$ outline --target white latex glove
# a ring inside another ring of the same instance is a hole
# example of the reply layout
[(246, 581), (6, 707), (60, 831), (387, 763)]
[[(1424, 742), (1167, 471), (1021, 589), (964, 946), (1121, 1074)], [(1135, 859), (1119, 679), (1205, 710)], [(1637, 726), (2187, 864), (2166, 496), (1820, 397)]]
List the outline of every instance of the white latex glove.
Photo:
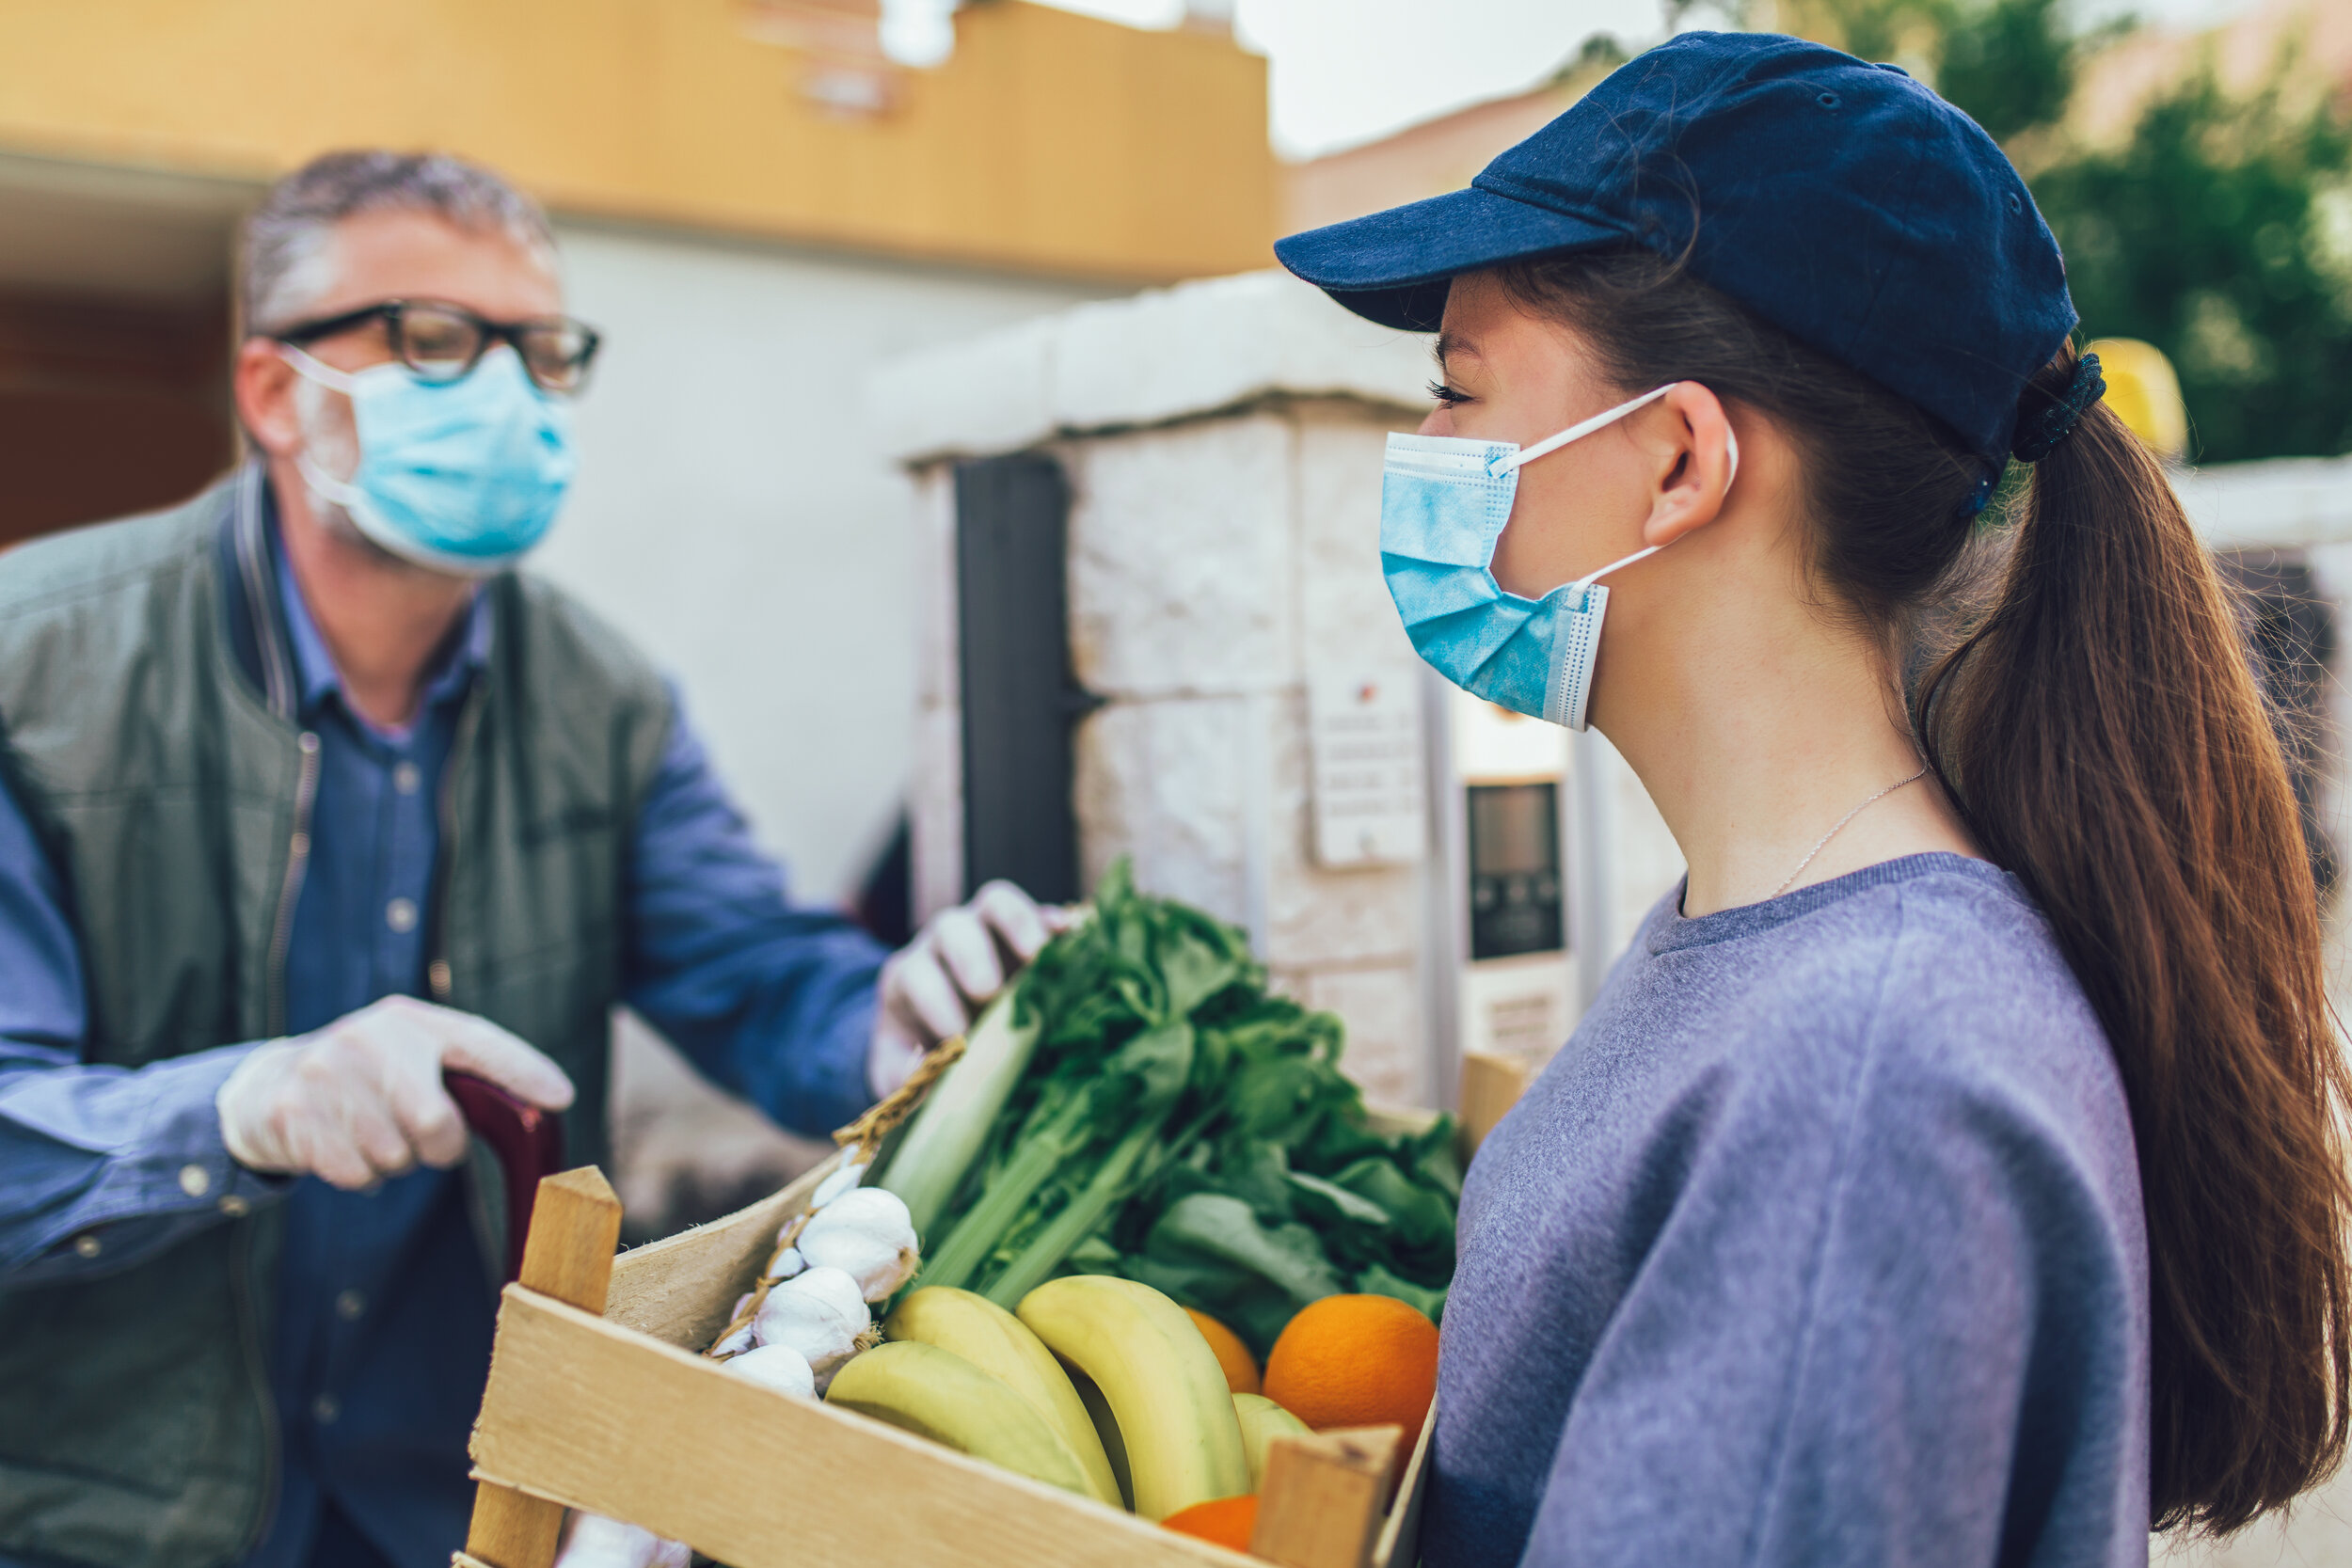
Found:
[(879, 1100), (903, 1084), (930, 1048), (946, 1037), (964, 1033), (980, 1008), (1074, 916), (1065, 909), (1039, 904), (1014, 883), (997, 879), (984, 885), (965, 903), (934, 915), (907, 945), (884, 962), (880, 980), (880, 1006), (867, 1064), (867, 1086)]
[(688, 1568), (692, 1553), (685, 1544), (664, 1540), (639, 1527), (575, 1510), (567, 1517), (556, 1568)]
[(573, 1101), (573, 1085), (557, 1064), (518, 1037), (482, 1017), (396, 995), (352, 1013), (310, 1035), (268, 1042), (254, 1049), (223, 1084), (215, 1099), (228, 1152), (242, 1165), (260, 1172), (316, 1175), (337, 1188), (358, 1191), (421, 1164), (447, 1169), (464, 1159), (469, 1140), (461, 1114), (440, 1083), (444, 1067), (471, 1071), (546, 1109), (561, 1111)]

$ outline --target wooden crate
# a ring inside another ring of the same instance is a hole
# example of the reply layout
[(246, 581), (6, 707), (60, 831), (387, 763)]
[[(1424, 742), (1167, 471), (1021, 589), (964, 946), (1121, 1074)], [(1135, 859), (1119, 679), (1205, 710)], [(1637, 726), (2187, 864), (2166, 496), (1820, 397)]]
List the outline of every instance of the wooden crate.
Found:
[[(839, 1155), (777, 1194), (722, 1220), (613, 1259), (619, 1207), (597, 1171), (572, 1171), (543, 1182), (520, 1279), (503, 1291), (489, 1380), (470, 1449), (481, 1491), (463, 1564), (501, 1568), (549, 1568), (564, 1506), (630, 1521), (738, 1568), (868, 1568), (952, 1562), (980, 1568), (1184, 1568), (1259, 1561), (952, 1451), (866, 1417), (755, 1386), (696, 1354), (716, 1337), (774, 1248), (779, 1226), (801, 1211)], [(1270, 1560), (1298, 1568), (1412, 1568), (1431, 1418), (1391, 1503), (1385, 1497), (1396, 1430), (1289, 1440), (1269, 1461), (1257, 1543)]]

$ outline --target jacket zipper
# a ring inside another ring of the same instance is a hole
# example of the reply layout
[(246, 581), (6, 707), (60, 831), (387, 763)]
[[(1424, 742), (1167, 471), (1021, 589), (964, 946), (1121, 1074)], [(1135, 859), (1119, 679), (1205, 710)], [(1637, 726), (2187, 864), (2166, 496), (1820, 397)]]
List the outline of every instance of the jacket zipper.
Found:
[(454, 796), (458, 772), (478, 729), (484, 700), (483, 685), (478, 675), (471, 685), (449, 752), (443, 764), (437, 800), (440, 834), (430, 919), (433, 955), (427, 970), (428, 986), (436, 1004), (449, 1005), (453, 990), (453, 977), (447, 953), (446, 897), (457, 844), (457, 823)]
[(296, 903), (304, 879), (311, 847), (310, 822), (320, 765), (321, 743), (317, 733), (304, 730), (297, 738), (300, 759), (289, 854), (271, 938), (265, 978), (267, 1005), (266, 1034), (274, 1039), (286, 1034), (288, 1007), (286, 966)]
[(257, 1548), (274, 1519), (281, 1481), (282, 1436), (276, 1400), (264, 1364), (259, 1326), (254, 1274), (254, 1235), (260, 1220), (249, 1217), (234, 1221), (236, 1233), (231, 1244), (231, 1267), (234, 1295), (248, 1381), (261, 1412), (264, 1443), (263, 1480), (257, 1511), (236, 1553), (241, 1561)]

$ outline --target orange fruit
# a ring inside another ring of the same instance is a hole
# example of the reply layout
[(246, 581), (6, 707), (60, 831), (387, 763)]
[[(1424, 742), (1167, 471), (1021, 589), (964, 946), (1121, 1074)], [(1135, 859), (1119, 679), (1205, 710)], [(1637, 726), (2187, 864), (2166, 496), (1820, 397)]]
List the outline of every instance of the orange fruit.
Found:
[(1218, 1359), (1232, 1393), (1261, 1393), (1261, 1378), (1258, 1364), (1239, 1337), (1218, 1320), (1193, 1308), (1184, 1308)]
[(1436, 1389), (1438, 1329), (1424, 1314), (1406, 1303), (1379, 1294), (1326, 1296), (1300, 1310), (1283, 1329), (1267, 1361), (1263, 1392), (1315, 1431), (1394, 1424), (1405, 1430), (1399, 1460), (1411, 1452)]
[(1161, 1520), (1163, 1527), (1247, 1553), (1257, 1517), (1259, 1498), (1254, 1495), (1243, 1495), (1199, 1503)]

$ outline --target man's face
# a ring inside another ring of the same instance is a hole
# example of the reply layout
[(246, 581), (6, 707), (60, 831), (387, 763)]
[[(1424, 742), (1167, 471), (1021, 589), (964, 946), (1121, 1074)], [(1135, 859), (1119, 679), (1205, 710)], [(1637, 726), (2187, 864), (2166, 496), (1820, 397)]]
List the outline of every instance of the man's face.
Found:
[[(564, 303), (560, 283), (543, 255), (496, 230), (462, 228), (430, 214), (393, 210), (360, 214), (338, 224), (320, 261), (327, 286), (299, 312), (304, 320), (320, 320), (391, 300), (428, 300), (459, 305), (495, 323), (561, 315)], [(234, 385), (238, 413), (254, 440), (274, 461), (289, 462), (309, 444), (315, 459), (333, 472), (347, 472), (353, 460), (349, 402), (341, 394), (304, 386), (275, 342), (257, 337), (240, 345)], [(380, 319), (305, 345), (304, 353), (338, 370), (357, 371), (392, 358), (387, 325)], [(310, 402), (307, 421), (297, 400)], [(319, 451), (321, 442), (342, 451)]]

